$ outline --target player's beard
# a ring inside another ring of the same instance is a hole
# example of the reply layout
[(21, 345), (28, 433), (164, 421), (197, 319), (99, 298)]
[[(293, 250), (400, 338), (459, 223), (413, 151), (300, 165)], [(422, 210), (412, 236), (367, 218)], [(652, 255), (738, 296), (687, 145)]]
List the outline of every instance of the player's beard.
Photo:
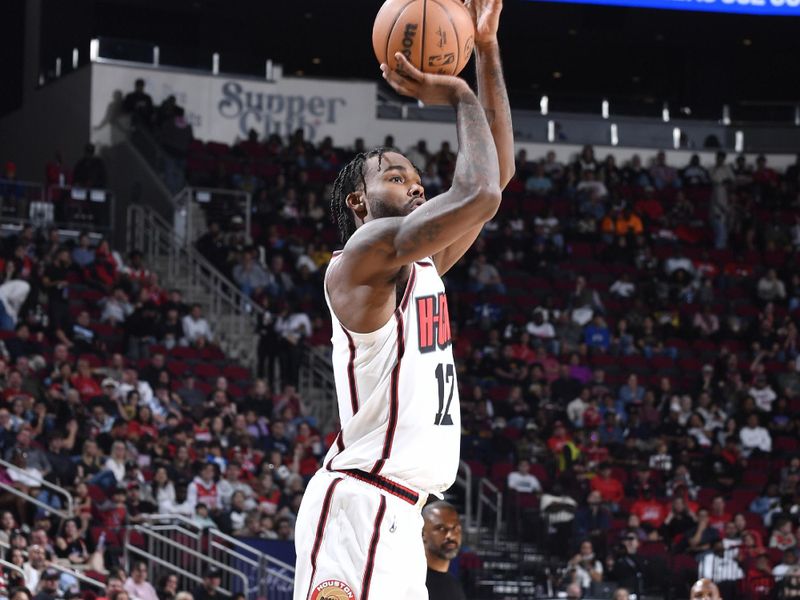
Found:
[(392, 203), (388, 202), (381, 198), (371, 198), (369, 201), (373, 218), (398, 217), (403, 217), (409, 215), (413, 207), (413, 203), (398, 206)]

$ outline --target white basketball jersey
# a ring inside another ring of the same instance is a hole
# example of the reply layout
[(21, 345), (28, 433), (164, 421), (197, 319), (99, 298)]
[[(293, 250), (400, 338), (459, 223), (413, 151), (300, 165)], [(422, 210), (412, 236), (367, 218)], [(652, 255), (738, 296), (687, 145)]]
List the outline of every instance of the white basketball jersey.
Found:
[[(344, 328), (333, 311), (325, 284), (325, 297), (331, 312), (333, 327), (333, 367), (337, 391), (341, 430), (323, 465), (330, 470), (357, 469), (403, 482), (427, 493), (439, 493), (450, 487), (456, 478), (459, 460), (461, 427), (459, 398), (453, 354), (449, 314), (444, 285), (431, 259), (425, 259), (411, 265), (405, 293), (395, 312), (385, 325), (372, 333), (355, 333)], [(335, 252), (332, 263), (340, 256)]]

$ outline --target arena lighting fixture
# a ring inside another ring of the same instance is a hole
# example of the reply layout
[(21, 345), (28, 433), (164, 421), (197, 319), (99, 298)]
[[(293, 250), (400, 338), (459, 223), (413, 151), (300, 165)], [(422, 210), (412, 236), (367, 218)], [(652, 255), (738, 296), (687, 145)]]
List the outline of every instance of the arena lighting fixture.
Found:
[(676, 127), (673, 130), (673, 148), (677, 150), (678, 149), (680, 148), (681, 136), (681, 132), (680, 128)]
[(735, 133), (735, 137), (734, 148), (735, 152), (740, 153), (744, 151), (744, 132), (738, 129)]
[(89, 52), (90, 58), (90, 62), (95, 62), (99, 57), (99, 39), (92, 39), (90, 42), (90, 48)]
[(77, 48), (73, 48), (72, 53), (72, 67), (74, 71), (78, 68), (79, 60), (79, 51)]
[(731, 123), (730, 112), (730, 108), (727, 104), (722, 106), (722, 117), (721, 121), (724, 126), (729, 126)]
[(610, 140), (612, 146), (618, 146), (619, 142), (618, 132), (618, 128), (617, 124), (612, 123), (610, 126)]
[(662, 112), (662, 118), (663, 122), (668, 123), (670, 120), (670, 113), (668, 103), (665, 102), (663, 105)]
[(213, 53), (212, 56), (212, 74), (214, 75), (218, 75), (219, 73), (219, 68), (220, 58), (219, 53)]
[(555, 123), (553, 120), (549, 120), (547, 124), (547, 141), (551, 143), (555, 141)]
[(540, 112), (542, 116), (546, 116), (549, 111), (549, 97), (545, 95), (540, 98)]
[(609, 117), (609, 101), (605, 99), (602, 102), (601, 106), (601, 110), (602, 118), (604, 119), (608, 119)]
[(152, 57), (153, 66), (158, 67), (160, 64), (160, 47), (156, 45), (153, 48), (153, 59)]

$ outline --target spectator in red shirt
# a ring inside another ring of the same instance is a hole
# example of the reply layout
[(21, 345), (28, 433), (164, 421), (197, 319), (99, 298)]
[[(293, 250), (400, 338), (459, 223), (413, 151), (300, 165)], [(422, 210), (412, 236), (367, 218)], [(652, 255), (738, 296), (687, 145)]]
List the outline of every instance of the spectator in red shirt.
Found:
[(571, 439), (564, 426), (563, 422), (557, 420), (554, 424), (553, 435), (547, 440), (547, 446), (554, 454), (558, 454), (562, 451), (564, 447)]
[(79, 359), (77, 365), (77, 372), (71, 376), (71, 380), (72, 386), (77, 389), (81, 397), (84, 402), (90, 399), (103, 394), (102, 388), (92, 375), (89, 363), (86, 359)]
[(644, 194), (642, 198), (635, 203), (634, 208), (635, 212), (645, 217), (651, 226), (662, 221), (664, 214), (664, 210), (661, 204), (655, 196), (655, 189), (651, 186), (644, 187)]
[(638, 516), (642, 524), (657, 529), (661, 527), (667, 515), (667, 510), (664, 504), (656, 499), (653, 495), (652, 487), (643, 488), (641, 497), (631, 505), (630, 513)]
[(624, 499), (624, 490), (621, 482), (612, 476), (611, 467), (607, 462), (600, 465), (599, 472), (591, 481), (590, 487), (594, 491), (598, 491), (604, 501), (614, 513), (618, 511), (620, 502)]
[(104, 505), (100, 507), (100, 515), (102, 523), (105, 528), (116, 529), (121, 528), (126, 524), (127, 510), (126, 504), (127, 494), (127, 486), (123, 484), (119, 484), (113, 491), (111, 500)]
[(709, 512), (709, 525), (720, 533), (721, 537), (724, 533), (725, 524), (731, 520), (731, 515), (727, 512), (724, 498), (720, 495), (713, 497), (710, 511)]
[(761, 554), (755, 560), (753, 564), (747, 571), (744, 588), (745, 597), (755, 600), (771, 598), (771, 593), (775, 583), (768, 558), (765, 554)]

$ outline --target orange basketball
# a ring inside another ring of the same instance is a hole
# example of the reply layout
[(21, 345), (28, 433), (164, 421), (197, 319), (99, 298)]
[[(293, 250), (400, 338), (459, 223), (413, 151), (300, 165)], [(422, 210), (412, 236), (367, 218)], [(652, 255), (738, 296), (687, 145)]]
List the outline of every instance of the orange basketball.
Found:
[(386, 0), (376, 16), (373, 31), (373, 47), (379, 62), (396, 69), (397, 61), (394, 57), (395, 53), (402, 52), (408, 60), (423, 72), (453, 75), (460, 73), (468, 62), (473, 50), (475, 33), (472, 18), (461, 0)]

